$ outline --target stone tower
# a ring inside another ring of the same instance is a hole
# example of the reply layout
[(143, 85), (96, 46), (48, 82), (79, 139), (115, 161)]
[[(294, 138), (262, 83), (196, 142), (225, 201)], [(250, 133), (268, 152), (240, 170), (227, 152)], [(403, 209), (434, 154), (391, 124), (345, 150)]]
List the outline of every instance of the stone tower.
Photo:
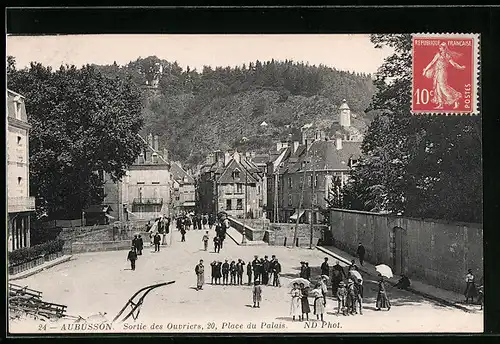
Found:
[(339, 122), (342, 127), (350, 127), (351, 125), (351, 112), (349, 107), (345, 99), (343, 99), (342, 102), (341, 106), (339, 108)]

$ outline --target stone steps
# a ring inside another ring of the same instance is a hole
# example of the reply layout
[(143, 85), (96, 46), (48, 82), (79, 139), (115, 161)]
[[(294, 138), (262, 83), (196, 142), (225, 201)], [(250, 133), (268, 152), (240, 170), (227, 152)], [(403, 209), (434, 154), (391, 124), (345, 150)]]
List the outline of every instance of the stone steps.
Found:
[[(227, 236), (229, 236), (237, 245), (241, 246), (242, 244), (243, 235), (234, 228), (230, 227), (226, 232)], [(246, 242), (246, 246), (268, 246), (267, 242), (257, 240), (255, 241), (251, 241), (247, 239)]]

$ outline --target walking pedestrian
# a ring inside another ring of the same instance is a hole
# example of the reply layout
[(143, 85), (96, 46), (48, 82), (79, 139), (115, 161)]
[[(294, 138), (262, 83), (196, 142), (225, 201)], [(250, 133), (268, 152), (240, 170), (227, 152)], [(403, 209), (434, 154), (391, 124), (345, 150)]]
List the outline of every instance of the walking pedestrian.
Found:
[(237, 278), (237, 283), (238, 285), (242, 285), (243, 284), (242, 280), (244, 271), (245, 264), (246, 263), (241, 260), (243, 259), (238, 259), (238, 263), (236, 264)]
[(160, 250), (161, 237), (159, 233), (156, 233), (154, 237), (154, 240), (155, 252), (159, 252)]
[(304, 320), (304, 315), (306, 319), (308, 322), (309, 318), (310, 308), (309, 301), (308, 296), (309, 298), (309, 288), (302, 283), (300, 283), (301, 295), (301, 307), (302, 315), (301, 320)]
[(219, 239), (220, 240), (218, 236), (215, 236), (213, 240), (214, 244), (214, 252), (216, 253), (220, 253), (220, 243)]
[(249, 287), (251, 285), (252, 275), (252, 265), (250, 261), (249, 261), (246, 268), (247, 268), (247, 273), (248, 283)]
[(224, 285), (228, 285), (228, 279), (230, 268), (230, 266), (227, 259), (226, 259), (224, 264), (222, 264), (222, 269), (223, 283)]
[(311, 268), (309, 266), (308, 262), (305, 262), (305, 279), (309, 280), (310, 282), (311, 274)]
[(134, 271), (135, 271), (137, 256), (136, 252), (135, 251), (135, 247), (132, 246), (130, 251), (128, 253), (127, 260), (129, 260), (131, 265), (131, 270)]
[(385, 308), (389, 311), (391, 307), (391, 304), (387, 296), (386, 291), (384, 277), (380, 274), (379, 273), (378, 290), (376, 304), (376, 310), (381, 310), (381, 308)]
[(314, 298), (314, 314), (316, 315), (317, 319), (323, 321), (323, 317), (325, 310), (325, 306), (324, 304), (323, 297), (321, 289), (321, 284), (317, 283), (311, 293)]
[(264, 285), (268, 285), (269, 281), (270, 263), (269, 259), (268, 261), (268, 256), (266, 255), (262, 263), (262, 284)]
[(196, 291), (201, 290), (203, 289), (204, 279), (204, 269), (203, 260), (201, 260), (200, 259), (199, 264), (197, 264), (195, 268), (195, 272), (197, 276), (197, 286)]
[(321, 265), (321, 274), (326, 276), (330, 276), (330, 268), (328, 262), (328, 257), (326, 257), (325, 256), (324, 261)]
[(280, 274), (282, 270), (281, 265), (276, 257), (273, 267), (273, 286), (280, 287), (281, 287), (280, 278)]
[(301, 314), (302, 316), (301, 309), (301, 291), (299, 287), (298, 283), (294, 283), (291, 292), (291, 298), (290, 315), (292, 316), (292, 320), (295, 321), (295, 317), (296, 317), (300, 320)]
[[(466, 283), (466, 288), (464, 294), (464, 295), (466, 299), (465, 301), (468, 305), (468, 303), (473, 303), (474, 298), (477, 296), (477, 292), (475, 284), (475, 277), (473, 273), (472, 269), (469, 269), (465, 279)], [(470, 298), (470, 302), (469, 301)]]
[(364, 259), (365, 255), (365, 249), (361, 242), (359, 242), (357, 250), (357, 254), (360, 262), (360, 265), (363, 266)]
[(236, 285), (236, 280), (237, 270), (235, 261), (232, 261), (230, 265), (230, 285)]
[(137, 242), (137, 253), (138, 255), (142, 255), (142, 251), (144, 247), (144, 243), (142, 238), (141, 235), (138, 235)]
[(208, 232), (207, 230), (204, 236), (203, 236), (202, 240), (204, 244), (204, 251), (207, 251), (208, 247), (209, 237)]
[(185, 242), (186, 240), (185, 236), (186, 234), (186, 230), (184, 226), (185, 225), (181, 225), (181, 230), (180, 228), (181, 236), (181, 242)]
[(260, 304), (262, 297), (262, 289), (259, 281), (257, 281), (254, 283), (253, 292), (253, 307), (260, 308)]

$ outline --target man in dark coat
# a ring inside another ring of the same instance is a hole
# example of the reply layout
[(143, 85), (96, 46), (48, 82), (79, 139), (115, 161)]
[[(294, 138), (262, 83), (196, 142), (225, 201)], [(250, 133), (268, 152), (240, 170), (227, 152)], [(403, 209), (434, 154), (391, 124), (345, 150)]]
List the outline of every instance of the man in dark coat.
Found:
[(331, 280), (332, 286), (332, 294), (336, 296), (338, 288), (341, 281), (346, 278), (346, 274), (343, 268), (339, 263), (339, 261), (336, 261), (336, 263), (332, 268), (332, 276)]
[(132, 246), (137, 253), (138, 240), (138, 236), (136, 235), (134, 235), (134, 238), (132, 240)]
[(135, 264), (137, 259), (137, 255), (135, 251), (135, 247), (132, 246), (130, 251), (128, 253), (127, 260), (129, 260), (131, 264), (131, 270), (135, 271)]
[(159, 252), (160, 250), (161, 237), (159, 233), (156, 233), (153, 240), (155, 248), (155, 252)]
[(222, 272), (222, 262), (218, 261), (217, 260), (216, 271), (216, 284), (221, 284)]
[(324, 261), (321, 265), (321, 274), (326, 276), (329, 277), (330, 275), (330, 268), (328, 262), (328, 258), (326, 257), (325, 256)]
[(213, 240), (214, 244), (214, 252), (216, 253), (220, 253), (220, 238), (217, 236), (215, 236)]
[(247, 271), (248, 285), (251, 285), (252, 273), (252, 266), (251, 262), (248, 262), (247, 267)]
[(306, 276), (306, 268), (305, 263), (306, 262), (302, 261), (299, 263), (301, 264), (300, 273), (300, 278), (304, 278), (305, 280)]
[(241, 260), (243, 259), (238, 259), (238, 261), (236, 265), (237, 275), (237, 283), (238, 285), (242, 285), (243, 284), (242, 281), (244, 271), (245, 263)]
[(206, 229), (206, 227), (208, 223), (208, 218), (206, 214), (204, 214), (202, 218), (202, 221), (203, 229)]
[(138, 255), (142, 255), (142, 251), (144, 247), (144, 243), (142, 238), (141, 235), (138, 235), (137, 242), (136, 241), (137, 245), (137, 253)]
[(308, 262), (305, 262), (305, 279), (310, 280), (311, 276), (311, 268), (309, 266)]
[(360, 242), (357, 249), (357, 253), (360, 263), (361, 266), (363, 266), (364, 259), (365, 255), (365, 249), (361, 242)]
[(211, 266), (211, 281), (212, 285), (216, 283), (217, 273), (217, 262), (215, 260), (210, 264)]
[(395, 287), (399, 289), (407, 290), (410, 286), (411, 283), (408, 277), (404, 274), (402, 274), (401, 277), (396, 284)]
[(256, 257), (255, 255), (253, 262), (252, 260), (252, 268), (254, 276), (254, 282), (256, 281), (260, 281), (260, 277), (261, 265), (257, 255)]
[(262, 284), (264, 285), (268, 285), (269, 281), (270, 263), (269, 259), (268, 261), (268, 256), (266, 255), (262, 263)]
[(229, 274), (230, 266), (227, 259), (226, 259), (224, 264), (222, 264), (222, 268), (223, 284), (228, 285), (228, 278)]
[(201, 230), (203, 229), (202, 222), (202, 217), (200, 213), (199, 215), (198, 213), (197, 218), (198, 229)]
[(278, 260), (279, 259), (275, 259), (273, 266), (273, 286), (279, 287), (281, 286), (280, 281), (281, 265)]
[(181, 230), (180, 228), (181, 236), (181, 242), (185, 242), (187, 240), (185, 239), (186, 231), (185, 227), (182, 223), (181, 226)]
[(208, 218), (209, 229), (211, 230), (215, 223), (215, 218), (213, 214), (210, 214)]
[(274, 281), (273, 274), (274, 276), (274, 265), (276, 260), (276, 256), (274, 255), (273, 254), (270, 263), (268, 275), (268, 279), (271, 281)]

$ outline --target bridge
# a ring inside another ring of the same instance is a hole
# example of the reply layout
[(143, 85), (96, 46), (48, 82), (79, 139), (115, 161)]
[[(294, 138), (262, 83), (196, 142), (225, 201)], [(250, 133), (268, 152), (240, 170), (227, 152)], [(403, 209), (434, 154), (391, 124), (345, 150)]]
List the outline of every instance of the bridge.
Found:
[(265, 219), (257, 219), (247, 220), (237, 219), (228, 216), (228, 219), (230, 226), (226, 233), (237, 245), (242, 245), (243, 241), (244, 234), (246, 238), (246, 245), (251, 246), (255, 246), (268, 245), (268, 242), (265, 241), (266, 236), (266, 232), (269, 231), (269, 220)]

